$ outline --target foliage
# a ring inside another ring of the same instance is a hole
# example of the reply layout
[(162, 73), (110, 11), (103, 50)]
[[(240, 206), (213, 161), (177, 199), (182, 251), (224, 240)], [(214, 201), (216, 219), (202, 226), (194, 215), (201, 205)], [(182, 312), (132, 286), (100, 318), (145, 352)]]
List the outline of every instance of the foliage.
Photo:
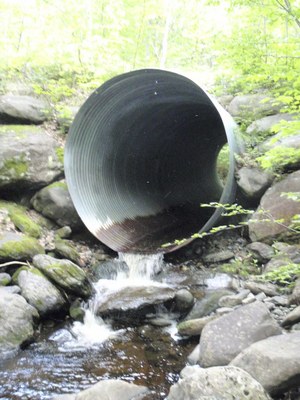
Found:
[(258, 157), (256, 159), (262, 168), (266, 170), (270, 170), (279, 172), (282, 171), (288, 167), (296, 166), (300, 165), (300, 150), (292, 147), (276, 146)]
[(272, 271), (266, 273), (260, 276), (261, 280), (267, 281), (285, 286), (285, 285), (289, 285), (295, 281), (299, 276), (300, 278), (300, 264), (296, 263), (289, 263), (287, 264), (282, 266)]
[(256, 275), (261, 272), (257, 264), (257, 261), (250, 256), (248, 257), (240, 258), (236, 258), (232, 261), (229, 263), (223, 264), (221, 267), (221, 271), (229, 274), (236, 275), (243, 277), (247, 277), (250, 275)]

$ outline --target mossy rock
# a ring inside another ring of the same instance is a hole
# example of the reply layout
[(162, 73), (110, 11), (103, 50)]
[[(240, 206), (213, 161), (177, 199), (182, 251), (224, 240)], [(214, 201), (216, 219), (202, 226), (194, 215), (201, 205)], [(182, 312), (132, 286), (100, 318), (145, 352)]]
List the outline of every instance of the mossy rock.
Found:
[(12, 280), (10, 275), (6, 273), (0, 273), (0, 286), (6, 286), (10, 284), (11, 280)]
[(18, 234), (11, 232), (5, 232), (0, 235), (0, 260), (2, 261), (27, 260), (31, 260), (35, 255), (40, 254), (44, 254), (44, 250), (43, 248), (36, 239), (23, 234)]
[(40, 238), (42, 231), (41, 226), (31, 219), (26, 208), (22, 206), (12, 202), (0, 201), (0, 210), (3, 209), (7, 210), (8, 215), (10, 219), (18, 230), (32, 237), (36, 238)]
[(55, 252), (59, 255), (74, 262), (75, 263), (80, 265), (82, 262), (80, 256), (80, 255), (74, 245), (68, 240), (61, 239), (57, 237), (55, 240)]

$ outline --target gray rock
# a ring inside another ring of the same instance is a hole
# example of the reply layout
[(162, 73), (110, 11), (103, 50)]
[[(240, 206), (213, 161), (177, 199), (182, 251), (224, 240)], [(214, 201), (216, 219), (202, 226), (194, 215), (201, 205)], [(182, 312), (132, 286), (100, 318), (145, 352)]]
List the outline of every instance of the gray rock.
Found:
[(15, 191), (20, 193), (20, 189), (27, 189), (31, 190), (39, 188), (48, 184), (63, 174), (63, 163), (60, 154), (61, 151), (59, 143), (49, 136), (40, 127), (12, 126), (2, 126), (0, 129), (0, 189)]
[(16, 274), (18, 274), (17, 279), (18, 284), (21, 289), (21, 294), (27, 301), (31, 305), (36, 308), (41, 316), (52, 314), (60, 311), (65, 308), (67, 303), (61, 292), (36, 268), (30, 268), (24, 267), (20, 269), (20, 272)]
[(240, 307), (232, 312), (223, 316), (218, 319), (207, 324), (203, 329), (200, 340), (200, 353), (199, 364), (204, 367), (220, 365), (226, 365), (244, 349), (253, 343), (273, 335), (277, 335), (281, 333), (281, 329), (271, 316), (269, 311), (265, 304), (257, 301), (254, 303)]
[(21, 291), (20, 287), (16, 285), (11, 285), (13, 286), (0, 286), (0, 291), (2, 291), (2, 293), (16, 294), (20, 294), (21, 292)]
[(184, 289), (179, 289), (175, 294), (175, 298), (176, 308), (181, 312), (185, 312), (189, 311), (192, 307), (194, 303), (194, 297), (190, 291), (186, 289), (182, 288)]
[(236, 176), (238, 185), (242, 192), (248, 199), (253, 200), (259, 200), (261, 197), (270, 186), (274, 180), (274, 176), (269, 172), (263, 171), (257, 168), (244, 166), (238, 170)]
[(141, 400), (149, 393), (149, 389), (145, 386), (137, 385), (120, 380), (114, 379), (101, 381), (87, 389), (80, 392), (76, 394), (70, 395), (71, 394), (66, 395), (56, 396), (52, 400), (114, 400)]
[[(271, 243), (275, 240), (297, 238), (299, 234), (287, 227), (291, 224), (293, 216), (300, 213), (300, 202), (289, 199), (282, 195), (282, 193), (295, 192), (299, 192), (300, 182), (300, 171), (296, 171), (286, 177), (286, 178), (269, 188), (262, 198), (258, 210), (254, 214), (249, 222), (249, 236), (252, 241), (262, 241), (266, 243)], [(284, 222), (279, 224), (275, 222), (277, 220), (283, 220)], [(267, 213), (263, 212), (265, 209)]]
[(21, 123), (29, 123), (38, 124), (42, 123), (48, 119), (50, 115), (50, 109), (47, 103), (40, 99), (35, 98), (30, 96), (14, 95), (4, 95), (0, 97), (0, 124), (12, 123), (16, 124)]
[(63, 226), (67, 225), (71, 227), (72, 230), (77, 230), (82, 229), (83, 225), (80, 218), (77, 213), (70, 196), (67, 186), (65, 182), (56, 182), (46, 187), (45, 187), (35, 194), (31, 201), (34, 208), (45, 216), (55, 221), (59, 226)]
[(0, 273), (0, 286), (7, 286), (11, 281), (11, 276), (9, 274), (5, 273)]
[(281, 296), (278, 295), (273, 297), (268, 300), (278, 306), (280, 306), (287, 307), (289, 304), (288, 297), (286, 296), (281, 295)]
[(2, 260), (6, 261), (13, 260), (11, 261), (20, 260), (31, 260), (33, 256), (37, 254), (44, 253), (44, 250), (37, 240), (26, 235), (19, 233), (19, 234), (9, 231), (5, 231), (0, 234), (0, 261)]
[(300, 304), (300, 279), (299, 277), (296, 281), (295, 286), (291, 295), (289, 299), (289, 304)]
[(35, 308), (29, 305), (23, 297), (17, 294), (8, 293), (7, 291), (1, 289), (0, 302), (0, 351), (8, 351), (16, 349), (24, 343), (32, 339), (34, 332), (34, 319), (39, 317), (39, 316)]
[(290, 263), (292, 263), (292, 260), (285, 256), (277, 255), (276, 256), (264, 265), (264, 273), (267, 273), (275, 270)]
[(257, 300), (259, 300), (250, 292), (247, 297), (242, 300), (242, 304), (244, 305), (249, 304)]
[(300, 372), (300, 356), (299, 352), (300, 344), (300, 332), (271, 337), (253, 344), (237, 356), (231, 363), (231, 365), (242, 368), (250, 374), (272, 395), (276, 395), (297, 387), (299, 386)]
[(223, 107), (223, 108), (227, 109), (232, 100), (233, 100), (234, 96), (232, 95), (223, 95), (217, 98), (218, 103), (222, 105)]
[(215, 252), (207, 254), (203, 256), (203, 261), (206, 263), (214, 263), (219, 262), (226, 261), (234, 257), (234, 253), (232, 251), (228, 250), (223, 250), (221, 251)]
[(185, 318), (185, 320), (188, 320), (201, 318), (208, 315), (216, 310), (219, 306), (218, 302), (221, 297), (225, 295), (232, 294), (232, 292), (228, 290), (211, 290), (213, 291), (208, 291), (205, 296), (201, 299), (196, 301), (192, 309)]
[(300, 322), (300, 306), (298, 306), (285, 316), (285, 317), (282, 322), (282, 326), (284, 327), (288, 327), (297, 323)]
[(233, 307), (238, 305), (241, 304), (244, 299), (249, 295), (250, 291), (251, 290), (245, 289), (243, 290), (242, 290), (238, 293), (237, 294), (227, 295), (220, 298), (218, 303), (220, 307)]
[(228, 107), (228, 112), (234, 117), (245, 118), (251, 116), (252, 119), (256, 119), (265, 116), (276, 114), (279, 112), (282, 106), (280, 104), (276, 104), (275, 99), (270, 98), (270, 94), (266, 93), (264, 94), (256, 94), (240, 95), (235, 97), (230, 103)]
[(191, 320), (184, 321), (179, 323), (177, 326), (177, 330), (180, 335), (195, 336), (196, 336), (200, 335), (205, 325), (219, 317), (219, 315), (211, 315), (213, 316), (209, 316)]
[(296, 135), (287, 136), (281, 137), (280, 133), (277, 133), (279, 134), (273, 136), (265, 142), (260, 146), (263, 151), (266, 151), (274, 148), (279, 146), (282, 147), (298, 149), (300, 148), (300, 134)]
[(284, 114), (279, 114), (267, 116), (253, 122), (247, 128), (246, 133), (249, 134), (260, 132), (268, 132), (272, 131), (273, 127), (282, 121), (290, 121), (294, 119), (296, 115), (286, 113)]
[(87, 276), (83, 270), (78, 266), (69, 260), (57, 259), (47, 255), (38, 255), (33, 258), (33, 265), (41, 271), (50, 279), (67, 292), (73, 293), (82, 298), (87, 298), (91, 296), (94, 291), (93, 287)]
[(178, 383), (172, 386), (166, 400), (228, 400), (237, 399), (241, 400), (245, 399), (252, 400), (272, 400), (262, 386), (246, 372), (239, 368), (230, 366), (224, 367), (215, 367), (204, 369), (197, 366), (188, 366), (183, 369), (181, 373), (181, 378)]
[(188, 354), (187, 360), (190, 366), (191, 365), (197, 365), (200, 353), (200, 345), (199, 343), (189, 355)]
[(69, 240), (62, 239), (58, 238), (57, 237), (54, 241), (55, 249), (54, 248), (55, 253), (63, 258), (64, 258), (68, 259), (82, 267), (84, 266), (84, 264), (79, 253), (73, 243)]
[(273, 257), (275, 253), (273, 248), (270, 246), (264, 243), (258, 242), (253, 242), (246, 246), (247, 249), (253, 256), (259, 262), (264, 263), (269, 260)]

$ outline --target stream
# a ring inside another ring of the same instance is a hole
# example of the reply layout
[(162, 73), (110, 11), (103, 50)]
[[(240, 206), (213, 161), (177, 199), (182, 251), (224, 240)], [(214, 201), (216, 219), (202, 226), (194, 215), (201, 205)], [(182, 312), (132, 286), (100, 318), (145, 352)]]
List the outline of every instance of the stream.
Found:
[[(152, 390), (151, 399), (156, 400), (164, 399), (168, 393), (170, 385), (178, 381), (178, 374), (186, 364), (187, 357), (197, 344), (198, 339), (182, 338), (176, 334), (176, 324), (175, 320), (169, 326), (161, 328), (146, 323), (127, 326), (122, 322), (97, 317), (95, 311), (107, 298), (116, 295), (123, 287), (155, 285), (163, 287), (170, 283), (153, 281), (153, 277), (162, 267), (163, 260), (161, 255), (149, 256), (121, 255), (118, 260), (122, 266), (125, 261), (129, 268), (125, 271), (121, 269), (115, 273), (114, 279), (100, 279), (94, 283), (96, 294), (85, 306), (84, 322), (56, 321), (47, 321), (41, 326), (37, 340), (13, 356), (0, 360), (0, 400), (41, 400), (52, 399), (55, 395), (73, 393), (87, 388), (99, 381), (105, 379), (117, 378), (147, 386)], [(210, 286), (226, 286), (226, 277), (211, 279)], [(172, 277), (174, 283), (182, 278), (182, 274), (174, 272)], [(161, 307), (157, 307), (157, 315), (163, 315), (164, 311)]]

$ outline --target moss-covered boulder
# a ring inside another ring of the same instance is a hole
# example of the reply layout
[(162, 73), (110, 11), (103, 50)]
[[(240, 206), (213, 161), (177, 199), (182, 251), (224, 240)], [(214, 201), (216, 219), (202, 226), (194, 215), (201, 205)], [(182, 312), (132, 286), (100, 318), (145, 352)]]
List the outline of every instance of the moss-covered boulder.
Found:
[(78, 297), (87, 298), (91, 296), (94, 291), (93, 287), (86, 274), (81, 268), (70, 260), (62, 259), (57, 259), (53, 257), (46, 255), (39, 254), (33, 258), (33, 262), (34, 266), (44, 273), (46, 276), (67, 292), (74, 294)]
[(5, 231), (0, 234), (0, 261), (21, 260), (31, 260), (35, 254), (44, 254), (44, 250), (43, 248), (36, 239), (20, 233), (18, 234), (13, 232)]
[(68, 259), (81, 266), (83, 266), (83, 261), (82, 261), (79, 253), (71, 241), (69, 240), (62, 239), (58, 237), (57, 236), (54, 242), (55, 246), (55, 253), (56, 253), (64, 258)]
[(83, 224), (80, 218), (77, 213), (72, 201), (68, 190), (67, 185), (64, 181), (60, 181), (49, 185), (38, 192), (35, 195), (32, 199), (31, 202), (34, 208), (45, 216), (53, 220), (60, 226), (69, 226), (73, 230), (79, 230), (83, 228)]
[(26, 299), (29, 304), (36, 308), (41, 316), (44, 316), (50, 314), (54, 314), (61, 311), (67, 307), (67, 301), (59, 289), (49, 281), (43, 273), (39, 269), (31, 267), (22, 267), (21, 269), (16, 271), (14, 279), (16, 279), (21, 291), (22, 296)]
[(34, 332), (34, 320), (39, 317), (37, 310), (33, 307), (29, 305), (23, 297), (17, 294), (10, 293), (4, 289), (0, 289), (0, 351), (4, 351), (15, 350), (22, 344), (32, 339)]
[(9, 274), (2, 272), (4, 273), (0, 273), (0, 286), (5, 286), (9, 285), (9, 284), (11, 281), (11, 276)]
[(42, 128), (34, 126), (24, 126), (4, 125), (0, 127), (0, 189), (10, 192), (18, 192), (22, 189), (27, 189), (31, 190), (45, 186), (63, 174), (63, 164), (59, 153), (60, 145), (56, 140), (45, 133)]
[(0, 200), (0, 211), (5, 212), (16, 228), (22, 232), (32, 237), (37, 238), (41, 237), (42, 230), (41, 226), (36, 222), (32, 219), (27, 209), (24, 207), (15, 203)]

